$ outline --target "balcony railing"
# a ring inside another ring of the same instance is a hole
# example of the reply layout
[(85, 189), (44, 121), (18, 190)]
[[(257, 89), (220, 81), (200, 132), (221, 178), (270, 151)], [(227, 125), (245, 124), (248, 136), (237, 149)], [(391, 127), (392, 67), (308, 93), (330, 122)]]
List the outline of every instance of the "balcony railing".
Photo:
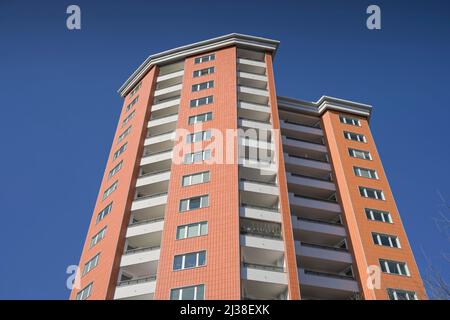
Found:
[(266, 265), (251, 263), (243, 262), (243, 267), (264, 270), (279, 272), (284, 272), (284, 267)]
[(330, 203), (338, 204), (337, 200), (329, 199), (320, 198), (308, 196), (306, 196), (298, 194), (294, 194), (295, 197), (303, 198), (312, 200), (321, 201), (322, 201)]
[(318, 219), (314, 219), (301, 217), (297, 217), (297, 220), (300, 221), (304, 221), (318, 223), (331, 225), (338, 226), (342, 226), (342, 223), (337, 221), (327, 221)]
[[(172, 171), (170, 170), (158, 170), (160, 171), (156, 171), (148, 173), (141, 174), (137, 177), (139, 178), (152, 176), (164, 173), (168, 173)], [(166, 150), (165, 152), (167, 152)]]
[(282, 120), (286, 123), (291, 124), (297, 125), (304, 126), (312, 128), (321, 129), (321, 127), (319, 123), (318, 123), (315, 125), (306, 124), (292, 121), (287, 119)]
[(304, 246), (316, 248), (331, 250), (336, 251), (348, 252), (348, 249), (346, 248), (337, 247), (322, 245), (309, 243), (305, 242), (301, 242), (301, 245)]
[(138, 195), (135, 200), (139, 200), (152, 198), (161, 196), (166, 195), (167, 195), (167, 192), (161, 192), (163, 193), (158, 193), (150, 195), (146, 195), (142, 196)]
[(310, 270), (304, 269), (304, 273), (307, 274), (311, 275), (322, 276), (326, 277), (342, 279), (349, 280), (354, 280), (354, 277), (349, 275), (345, 275), (328, 273), (319, 271)]
[(157, 155), (169, 152), (173, 150), (172, 148), (170, 149), (169, 149), (161, 151), (151, 154), (146, 154), (144, 151), (143, 158), (144, 158)]
[(276, 182), (265, 182), (253, 179), (251, 179), (241, 178), (240, 180), (244, 182), (247, 182), (261, 184), (269, 186), (277, 187), (277, 186)]
[(240, 233), (246, 235), (250, 235), (263, 238), (271, 239), (282, 240), (282, 237), (281, 232), (265, 231), (248, 227), (241, 226), (240, 231)]
[(325, 163), (329, 163), (329, 161), (321, 159), (313, 158), (309, 157), (301, 156), (296, 155), (288, 154), (289, 157), (302, 159), (314, 161)]
[(164, 217), (159, 217), (157, 218), (149, 219), (137, 221), (134, 221), (129, 224), (129, 226), (133, 226), (145, 224), (150, 223), (161, 221), (165, 220), (164, 219)]
[(285, 136), (287, 140), (288, 139), (302, 142), (309, 143), (317, 145), (323, 146), (326, 145), (322, 142), (320, 143), (308, 140), (297, 138), (289, 136)]
[(156, 279), (156, 275), (152, 275), (147, 277), (135, 279), (122, 281), (118, 282), (117, 286), (122, 287), (120, 286), (125, 286), (142, 283), (153, 281), (157, 280)]
[(124, 252), (124, 255), (134, 254), (135, 253), (147, 251), (151, 251), (160, 249), (160, 246), (154, 246), (150, 247), (139, 248), (128, 250)]
[(279, 210), (280, 209), (267, 207), (254, 205), (244, 204), (245, 203), (241, 204), (242, 207), (246, 208), (262, 210), (266, 211), (270, 211), (275, 213), (279, 213)]
[(155, 116), (153, 113), (151, 116), (149, 120), (150, 121), (164, 118), (176, 115), (178, 115), (178, 112), (176, 112), (171, 114), (165, 115), (166, 114), (161, 115), (157, 116), (159, 115)]
[(316, 177), (304, 175), (295, 173), (291, 173), (292, 176), (297, 177), (305, 178), (310, 179), (323, 181), (332, 182), (331, 175), (332, 174), (327, 175), (327, 177)]

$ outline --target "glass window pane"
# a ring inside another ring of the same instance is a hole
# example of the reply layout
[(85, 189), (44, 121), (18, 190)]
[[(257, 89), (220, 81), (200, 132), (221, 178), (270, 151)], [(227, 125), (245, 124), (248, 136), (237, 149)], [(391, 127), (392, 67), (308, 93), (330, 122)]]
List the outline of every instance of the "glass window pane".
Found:
[(188, 231), (188, 237), (193, 237), (198, 236), (199, 232), (199, 225), (197, 224), (195, 225), (193, 225), (189, 226)]
[(201, 235), (206, 235), (208, 232), (208, 224), (205, 222), (206, 223), (202, 223), (201, 226)]
[(204, 172), (203, 175), (203, 182), (208, 182), (209, 180), (209, 174), (210, 176), (209, 172), (208, 170), (208, 172)]
[(187, 227), (186, 226), (182, 226), (177, 228), (177, 239), (180, 239), (185, 238), (186, 230)]
[(194, 300), (195, 296), (195, 287), (187, 287), (182, 289), (182, 293), (181, 300)]
[(195, 253), (185, 254), (185, 263), (184, 268), (191, 268), (196, 267), (196, 258), (197, 254)]
[(182, 257), (180, 254), (179, 256), (175, 256), (174, 260), (173, 269), (174, 270), (180, 270), (182, 267)]
[(196, 300), (204, 300), (204, 285), (201, 285), (197, 286), (197, 291)]
[(208, 207), (209, 205), (209, 197), (207, 196), (203, 196), (201, 201), (202, 205), (202, 207)]
[(192, 176), (192, 182), (190, 183), (194, 184), (197, 184), (202, 182), (202, 176), (201, 174), (197, 174)]
[(180, 205), (180, 211), (186, 211), (188, 208), (188, 200), (181, 200)]
[(189, 184), (190, 177), (188, 176), (184, 176), (186, 177), (183, 177), (182, 181), (182, 185), (184, 186), (188, 186)]
[(206, 261), (206, 252), (204, 251), (198, 253), (198, 266), (201, 266), (205, 265)]
[(180, 290), (181, 289), (172, 289), (171, 292), (170, 296), (170, 300), (179, 300)]
[(197, 197), (199, 198), (194, 198), (190, 199), (189, 209), (191, 210), (194, 209), (200, 208), (201, 202), (201, 198)]

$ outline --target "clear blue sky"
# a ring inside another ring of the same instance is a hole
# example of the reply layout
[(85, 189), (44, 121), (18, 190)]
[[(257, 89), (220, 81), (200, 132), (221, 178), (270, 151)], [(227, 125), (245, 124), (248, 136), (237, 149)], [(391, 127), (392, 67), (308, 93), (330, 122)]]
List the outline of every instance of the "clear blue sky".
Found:
[[(374, 106), (372, 129), (401, 214), (421, 271), (425, 272), (425, 261), (421, 252), (422, 247), (443, 272), (450, 268), (440, 260), (440, 253), (448, 250), (449, 244), (436, 228), (432, 218), (437, 216), (440, 202), (437, 190), (450, 199), (449, 145), (450, 91), (450, 6), (448, 1), (214, 1), (58, 1), (1, 1), (0, 6), (0, 77), (1, 131), (0, 238), (2, 245), (0, 256), (0, 298), (66, 299), (69, 293), (65, 286), (65, 267), (78, 262), (122, 103), (115, 91), (137, 66), (150, 54), (232, 32), (236, 32), (278, 39), (281, 43), (275, 61), (277, 94), (315, 101), (324, 94), (367, 103)], [(382, 11), (382, 31), (370, 31), (365, 27), (366, 9), (369, 4), (379, 4)], [(78, 3), (82, 12), (82, 31), (66, 30), (66, 6)]]

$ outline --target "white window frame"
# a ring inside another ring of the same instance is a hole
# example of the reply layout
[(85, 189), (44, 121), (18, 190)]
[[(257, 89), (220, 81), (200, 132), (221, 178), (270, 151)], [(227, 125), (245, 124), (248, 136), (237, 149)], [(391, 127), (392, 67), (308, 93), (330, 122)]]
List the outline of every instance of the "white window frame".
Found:
[(123, 121), (121, 127), (123, 127), (130, 121), (134, 118), (135, 114), (135, 110), (133, 110)]
[[(174, 256), (173, 265), (172, 267), (173, 271), (178, 271), (192, 269), (200, 267), (206, 266), (207, 263), (206, 250), (201, 250), (199, 251), (186, 253), (180, 254)], [(186, 267), (186, 256), (188, 256), (189, 255), (195, 255), (195, 266), (191, 267)], [(175, 259), (181, 256), (182, 261), (181, 266), (179, 269), (175, 269)], [(200, 261), (200, 254), (201, 254), (204, 253), (204, 264), (199, 265)]]
[(116, 180), (111, 186), (107, 188), (103, 194), (102, 200), (104, 200), (116, 190), (118, 185), (118, 180)]
[[(344, 131), (344, 137), (348, 140), (352, 141), (365, 143), (367, 142), (366, 138), (364, 134), (356, 133), (354, 132)], [(357, 139), (353, 139), (352, 136), (356, 138)]]
[[(384, 192), (382, 190), (366, 187), (360, 186), (359, 189), (360, 195), (364, 197), (369, 199), (380, 200), (385, 200)], [(369, 197), (368, 195), (368, 191), (374, 191), (375, 197), (376, 198)]]
[(90, 244), (90, 248), (94, 247), (94, 246), (102, 240), (105, 236), (107, 228), (107, 226), (105, 226), (97, 233), (91, 238)]
[[(205, 161), (211, 159), (211, 149), (205, 149), (207, 150), (203, 150), (196, 152), (194, 152), (186, 154), (184, 160), (184, 164), (191, 164)], [(200, 154), (201, 152), (201, 161), (194, 161), (197, 155)]]
[(82, 276), (83, 276), (89, 272), (97, 266), (99, 261), (100, 253), (99, 251), (93, 258), (92, 258), (86, 262), (83, 268)]
[(210, 80), (210, 81), (203, 82), (196, 84), (192, 85), (192, 92), (197, 92), (208, 89), (213, 88), (214, 88), (214, 80)]
[[(389, 223), (393, 223), (391, 214), (389, 213), (391, 212), (376, 209), (366, 208), (365, 207), (365, 212), (366, 216), (369, 220), (374, 221)], [(375, 212), (379, 213), (382, 219), (381, 220), (375, 219), (375, 215), (374, 214)], [(386, 221), (386, 217), (387, 215), (387, 219)]]
[[(199, 131), (192, 133), (188, 134), (186, 137), (186, 143), (189, 144), (202, 141), (210, 140), (211, 138), (211, 130), (205, 130), (203, 131)], [(197, 137), (201, 136), (200, 137), (200, 138)]]
[(139, 98), (139, 96), (135, 96), (137, 97), (135, 98), (127, 105), (125, 113), (126, 112), (127, 112), (138, 102)]
[[(204, 172), (192, 173), (194, 174), (184, 175), (182, 178), (182, 185), (183, 187), (200, 184), (209, 182), (210, 180), (210, 171), (202, 171)], [(201, 176), (201, 181), (196, 183), (193, 183), (193, 178), (198, 176)], [(186, 184), (184, 183), (186, 178), (188, 179)]]
[(76, 300), (84, 300), (90, 297), (90, 296), (92, 292), (93, 282), (91, 282), (85, 287), (77, 293), (76, 298)]
[[(394, 235), (382, 234), (383, 233), (372, 232), (372, 240), (375, 235), (377, 240), (376, 242), (374, 241), (375, 244), (380, 246), (393, 248), (397, 248), (401, 249), (401, 247), (400, 242), (398, 237)], [(389, 245), (390, 246), (385, 246), (382, 242), (381, 240), (381, 236), (385, 236), (388, 237)], [(394, 244), (395, 242), (395, 246)]]
[[(191, 116), (188, 119), (188, 124), (191, 125), (198, 123), (202, 123), (204, 122), (211, 121), (212, 119), (212, 112), (205, 112), (207, 113), (202, 113), (197, 115)], [(201, 121), (198, 119), (201, 117), (205, 116), (205, 120)], [(191, 120), (191, 119), (193, 119), (192, 123)]]
[[(349, 153), (351, 157), (359, 159), (368, 160), (372, 160), (372, 157), (369, 151), (362, 150), (353, 148), (349, 148)], [(362, 157), (356, 156), (356, 152), (359, 152), (363, 154), (364, 156)], [(367, 155), (368, 157), (365, 156)]]
[(119, 135), (117, 143), (119, 143), (130, 133), (132, 126), (131, 124), (130, 126)]
[(126, 151), (128, 142), (125, 143), (120, 147), (119, 148), (114, 154), (113, 156), (113, 160), (116, 160), (120, 155)]
[[(182, 300), (182, 291), (186, 289), (194, 288), (194, 298), (193, 300), (204, 300), (205, 298), (205, 285), (203, 284), (197, 284), (199, 285), (195, 285), (180, 287), (171, 289), (169, 299), (174, 300)], [(199, 299), (198, 294), (198, 290), (201, 285), (203, 288), (203, 297), (202, 297)], [(177, 290), (178, 292), (178, 298), (176, 299), (171, 299), (173, 294), (173, 290), (174, 291)]]
[[(177, 226), (176, 239), (176, 240), (180, 240), (197, 237), (202, 236), (204, 236), (208, 234), (208, 221), (202, 221), (200, 222), (194, 223)], [(199, 227), (198, 228), (198, 234), (193, 236), (188, 236), (189, 234), (189, 228), (193, 227), (195, 226)], [(182, 237), (178, 237), (179, 231), (181, 229), (183, 229), (183, 235)], [(206, 233), (202, 234), (202, 226), (206, 226)]]
[(119, 172), (123, 165), (123, 160), (122, 160), (112, 169), (111, 169), (108, 175), (108, 179), (112, 178), (117, 172)]
[(214, 61), (215, 59), (215, 53), (212, 53), (207, 55), (194, 58), (194, 64), (200, 64), (205, 62)]
[(356, 126), (361, 127), (361, 123), (359, 119), (352, 117), (341, 115), (338, 117), (340, 118), (340, 122), (342, 123)]
[(205, 68), (193, 71), (193, 78), (195, 78), (207, 75), (214, 74), (215, 72), (215, 67), (213, 66), (211, 67)]
[[(410, 276), (409, 268), (405, 262), (396, 261), (392, 260), (384, 259), (379, 259), (379, 262), (382, 269), (384, 265), (384, 267), (386, 271), (382, 271), (385, 273), (395, 275), (406, 276)], [(391, 263), (395, 264), (395, 266), (396, 272), (392, 272), (395, 270), (390, 270), (389, 263)], [(403, 266), (405, 270), (406, 274), (403, 274), (402, 271), (401, 266)]]
[(208, 96), (199, 98), (191, 100), (190, 103), (190, 107), (192, 108), (199, 107), (201, 106), (210, 104), (214, 102), (213, 94)]
[[(355, 166), (353, 167), (355, 175), (359, 177), (372, 179), (376, 179), (378, 180), (379, 178), (377, 172), (375, 171), (377, 170), (371, 169), (360, 167)], [(368, 173), (368, 176), (363, 175), (362, 172), (364, 171)]]
[[(208, 194), (204, 194), (206, 195), (197, 196), (180, 200), (179, 207), (179, 212), (184, 212), (201, 209), (209, 207), (209, 203), (210, 203)], [(197, 199), (200, 198), (200, 206), (197, 208), (191, 208), (191, 202), (195, 199)], [(182, 208), (182, 203), (185, 203), (183, 202), (187, 202), (186, 208), (184, 211)]]
[(140, 82), (140, 83), (136, 85), (133, 89), (130, 94), (130, 98), (133, 97), (134, 94), (139, 90), (142, 85), (142, 82)]
[(96, 219), (96, 224), (98, 223), (109, 214), (112, 210), (112, 208), (113, 202), (110, 202), (107, 206), (98, 213)]
[(416, 293), (417, 292), (404, 290), (398, 289), (389, 288), (387, 289), (388, 293), (388, 297), (390, 298), (392, 294), (394, 300), (399, 300), (398, 297), (398, 293), (402, 293), (406, 295), (406, 300), (418, 300), (418, 298)]

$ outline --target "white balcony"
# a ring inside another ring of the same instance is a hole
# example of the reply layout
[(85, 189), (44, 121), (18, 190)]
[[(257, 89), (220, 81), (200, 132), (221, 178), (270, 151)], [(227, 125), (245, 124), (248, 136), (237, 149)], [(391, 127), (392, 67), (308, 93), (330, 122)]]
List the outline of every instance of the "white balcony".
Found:
[(161, 75), (157, 77), (157, 82), (159, 86), (158, 89), (161, 87), (173, 85), (181, 83), (184, 74), (184, 70), (180, 70), (166, 74)]
[(241, 206), (240, 209), (240, 217), (253, 219), (271, 222), (281, 223), (281, 215), (279, 211), (280, 210), (260, 207), (245, 206)]
[(166, 133), (156, 136), (148, 137), (144, 142), (144, 152), (143, 156), (146, 156), (154, 154), (163, 152), (173, 148), (174, 142), (176, 137), (176, 133), (175, 131), (173, 132)]
[(240, 145), (250, 148), (255, 149), (262, 149), (274, 151), (274, 144), (270, 142), (268, 142), (261, 140), (251, 139), (242, 136), (238, 138), (239, 144)]
[(357, 292), (359, 292), (358, 284), (355, 280), (349, 277), (329, 274), (325, 273), (311, 271), (303, 269), (299, 269), (298, 272), (301, 293), (303, 297), (315, 299), (347, 299)]
[(284, 252), (284, 243), (281, 239), (269, 238), (248, 234), (242, 235), (244, 234), (240, 235), (240, 242), (241, 246), (249, 247), (254, 248), (269, 250)]
[(178, 112), (180, 103), (180, 98), (176, 98), (174, 99), (166, 100), (166, 101), (155, 104), (152, 105), (151, 110), (151, 117), (154, 118), (159, 118), (165, 116), (171, 115)]
[(121, 267), (125, 267), (133, 265), (137, 265), (154, 261), (158, 261), (160, 257), (160, 251), (159, 247), (157, 248), (151, 248), (134, 251), (130, 253), (127, 253), (122, 256), (120, 265)]
[(278, 200), (279, 193), (279, 189), (277, 185), (270, 183), (265, 183), (245, 180), (241, 180), (239, 185), (240, 191), (241, 201), (250, 205), (256, 205), (268, 207), (275, 207)]
[(156, 277), (147, 277), (141, 279), (126, 281), (121, 282), (116, 288), (114, 296), (115, 300), (152, 300), (153, 298), (156, 286)]
[(269, 93), (267, 90), (244, 86), (237, 86), (238, 98), (241, 101), (250, 102), (248, 103), (264, 104), (268, 104), (269, 100)]
[(152, 220), (142, 221), (135, 223), (131, 224), (127, 229), (126, 237), (129, 238), (147, 234), (159, 232), (162, 232), (164, 224), (164, 220), (156, 219)]
[(265, 130), (269, 132), (272, 130), (272, 124), (268, 122), (258, 121), (251, 120), (245, 119), (238, 119), (238, 126), (241, 128), (249, 128), (261, 130)]
[(167, 203), (167, 193), (164, 193), (164, 194), (147, 197), (134, 200), (131, 207), (131, 211), (137, 211), (144, 210), (144, 209), (156, 207), (164, 205)]
[(170, 131), (174, 131), (176, 129), (178, 118), (178, 114), (175, 114), (161, 118), (156, 119), (148, 121), (148, 128), (151, 136), (155, 136), (161, 134), (166, 133)]
[(246, 280), (259, 282), (263, 282), (275, 284), (282, 284), (287, 285), (287, 276), (282, 267), (274, 267), (266, 266), (255, 264), (250, 264), (244, 263), (241, 269), (241, 278)]
[(238, 58), (237, 60), (238, 68), (239, 72), (246, 72), (255, 74), (264, 75), (266, 74), (266, 66), (265, 62), (261, 61), (257, 61), (252, 59), (242, 58)]
[(174, 85), (161, 89), (157, 90), (156, 89), (154, 94), (155, 100), (155, 102), (161, 102), (168, 99), (179, 96), (181, 92), (182, 88), (182, 83)]
[(308, 198), (294, 195), (293, 193), (289, 193), (289, 202), (291, 207), (291, 211), (296, 215), (314, 219), (331, 220), (338, 216), (341, 212), (341, 208), (339, 204), (335, 202)]
[(238, 101), (238, 116), (243, 118), (252, 119), (258, 121), (264, 121), (268, 122), (270, 119), (271, 110), (269, 106), (268, 105), (264, 105), (246, 102), (244, 101)]
[(162, 171), (162, 172), (150, 174), (142, 175), (137, 179), (136, 188), (136, 193), (139, 197), (166, 192), (168, 191), (168, 187), (170, 178), (170, 171)]
[(238, 81), (238, 85), (252, 87), (254, 88), (266, 90), (267, 88), (267, 77), (264, 75), (260, 75), (252, 73), (244, 72), (239, 72), (237, 73)]

